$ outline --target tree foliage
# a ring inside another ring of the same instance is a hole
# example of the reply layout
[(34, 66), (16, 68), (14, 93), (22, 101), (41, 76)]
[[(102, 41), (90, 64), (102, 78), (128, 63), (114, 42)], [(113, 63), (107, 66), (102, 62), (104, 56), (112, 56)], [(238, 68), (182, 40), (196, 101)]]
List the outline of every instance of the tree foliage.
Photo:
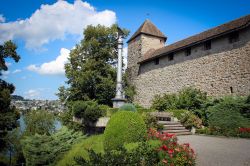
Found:
[(103, 114), (103, 112), (100, 107), (97, 103), (98, 102), (92, 101), (75, 101), (72, 107), (73, 112), (75, 117), (79, 118), (83, 118), (86, 126), (88, 123), (89, 122), (96, 122)]
[(65, 66), (66, 76), (68, 79), (69, 88), (59, 88), (59, 96), (63, 99), (67, 99), (67, 101), (72, 101), (83, 100), (85, 101), (94, 99), (100, 104), (112, 105), (111, 99), (115, 96), (115, 90), (116, 70), (114, 67), (117, 57), (117, 26), (115, 25), (108, 27), (103, 26), (99, 25), (95, 26), (90, 25), (85, 29), (84, 34), (84, 39), (71, 50), (69, 58), (69, 62)]
[(237, 134), (237, 130), (241, 127), (250, 127), (249, 112), (246, 112), (246, 110), (249, 110), (249, 106), (245, 98), (239, 97), (225, 97), (219, 100), (219, 102), (213, 106), (208, 107), (208, 120), (210, 128), (214, 131), (214, 134), (220, 134), (230, 136), (236, 136)]
[[(6, 142), (4, 138), (7, 134), (7, 131), (11, 130), (14, 128), (18, 126), (17, 120), (19, 116), (15, 108), (10, 107), (11, 98), (11, 94), (14, 92), (15, 88), (13, 85), (8, 83), (0, 78), (0, 147), (1, 151), (6, 144)], [(13, 42), (9, 41), (8, 41), (1, 45), (0, 46), (0, 76), (2, 75), (2, 71), (6, 71), (9, 69), (8, 68), (5, 61), (6, 58), (10, 58), (14, 59), (15, 62), (18, 62), (20, 58), (16, 51), (17, 47)]]
[(24, 121), (25, 119), (26, 129), (25, 133), (28, 135), (33, 135), (37, 133), (38, 134), (44, 134), (48, 135), (52, 134), (55, 130), (55, 124), (54, 126), (55, 121), (55, 117), (53, 114), (43, 110), (33, 110), (29, 112), (25, 115)]
[(23, 153), (26, 160), (26, 164), (27, 166), (44, 165), (55, 165), (55, 164), (66, 151), (70, 149), (70, 147), (78, 141), (78, 140), (83, 138), (82, 134), (79, 132), (75, 132), (64, 127), (56, 133), (50, 136), (46, 135), (41, 135), (37, 134), (25, 137), (21, 142), (23, 147)]
[(77, 165), (82, 165), (95, 166), (99, 165), (112, 166), (116, 165), (129, 166), (142, 166), (147, 165), (145, 166), (152, 165), (156, 165), (159, 161), (157, 150), (147, 142), (140, 142), (137, 147), (133, 148), (132, 150), (128, 150), (124, 147), (122, 146), (120, 147), (116, 150), (106, 150), (104, 154), (100, 153), (96, 153), (93, 149), (89, 150), (89, 160), (84, 159), (83, 157), (79, 157), (79, 156), (75, 158)]

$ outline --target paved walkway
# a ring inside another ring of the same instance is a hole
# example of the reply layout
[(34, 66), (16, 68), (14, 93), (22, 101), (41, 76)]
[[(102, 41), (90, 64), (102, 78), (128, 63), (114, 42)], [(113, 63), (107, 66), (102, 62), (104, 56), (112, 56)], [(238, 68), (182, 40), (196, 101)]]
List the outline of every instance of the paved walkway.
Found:
[(230, 138), (216, 137), (210, 136), (192, 135), (188, 135), (186, 136), (178, 136), (178, 139), (180, 143), (190, 143), (190, 145), (195, 151), (197, 155), (197, 166), (250, 166), (250, 139)]

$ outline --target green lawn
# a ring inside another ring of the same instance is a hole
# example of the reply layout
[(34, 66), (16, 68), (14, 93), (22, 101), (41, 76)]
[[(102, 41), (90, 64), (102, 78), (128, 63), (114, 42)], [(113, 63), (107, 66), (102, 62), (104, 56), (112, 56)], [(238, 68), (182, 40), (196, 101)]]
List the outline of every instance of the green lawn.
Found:
[[(102, 133), (101, 135), (97, 135), (88, 137), (82, 140), (78, 143), (72, 146), (72, 147), (62, 158), (57, 164), (57, 166), (66, 166), (73, 165), (75, 164), (74, 159), (74, 157), (80, 156), (84, 158), (84, 159), (88, 159), (89, 156), (88, 155), (87, 149), (92, 149), (96, 152), (100, 153), (104, 153), (104, 149), (103, 144), (104, 135)], [(138, 147), (138, 142), (133, 143), (125, 144), (125, 148), (129, 151), (137, 147)], [(150, 140), (149, 143), (152, 147), (159, 147), (160, 143), (160, 141), (156, 140)]]
[(87, 138), (82, 140), (78, 143), (74, 145), (73, 146), (63, 157), (57, 164), (57, 166), (61, 166), (74, 165), (74, 157), (79, 156), (84, 157), (82, 158), (88, 159), (88, 154), (87, 149), (92, 149), (96, 152), (104, 152), (103, 143), (103, 135), (94, 135), (96, 136), (87, 137)]

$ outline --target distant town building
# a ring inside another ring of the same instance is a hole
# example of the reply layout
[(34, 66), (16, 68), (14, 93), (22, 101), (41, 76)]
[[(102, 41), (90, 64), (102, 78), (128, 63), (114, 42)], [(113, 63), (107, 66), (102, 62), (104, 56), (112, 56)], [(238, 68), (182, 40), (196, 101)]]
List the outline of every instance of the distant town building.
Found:
[(22, 110), (46, 110), (52, 112), (61, 112), (65, 111), (65, 106), (58, 100), (28, 100), (22, 99), (24, 100), (18, 100), (22, 98), (16, 98), (18, 99), (17, 101), (15, 97), (11, 102), (11, 105), (16, 107), (17, 109)]

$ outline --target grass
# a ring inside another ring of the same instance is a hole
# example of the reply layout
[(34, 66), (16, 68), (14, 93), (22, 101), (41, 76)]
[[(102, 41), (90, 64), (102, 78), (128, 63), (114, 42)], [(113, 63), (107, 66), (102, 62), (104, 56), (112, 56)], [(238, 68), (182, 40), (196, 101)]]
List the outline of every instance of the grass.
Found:
[[(57, 164), (57, 166), (68, 166), (75, 165), (74, 157), (80, 156), (84, 158), (85, 159), (89, 159), (87, 149), (93, 149), (95, 152), (100, 153), (104, 153), (104, 149), (103, 144), (104, 135), (103, 134), (101, 135), (97, 135), (88, 137), (82, 140), (78, 143), (72, 146), (72, 147), (62, 158)], [(133, 143), (125, 144), (125, 148), (129, 151), (130, 151), (138, 147), (138, 142)], [(160, 141), (156, 140), (150, 140), (149, 143), (151, 146), (156, 148), (157, 147), (160, 145)]]
[[(137, 148), (139, 144), (139, 142), (136, 142), (132, 143), (124, 144), (124, 146), (127, 151), (131, 151)], [(154, 149), (155, 147), (155, 149), (161, 145), (161, 142), (158, 140), (150, 140), (148, 141), (149, 145), (151, 145)]]
[(73, 165), (75, 164), (74, 159), (74, 157), (80, 156), (84, 158), (84, 159), (88, 159), (89, 158), (88, 154), (87, 149), (92, 149), (96, 152), (98, 153), (102, 153), (104, 152), (103, 143), (103, 135), (94, 135), (96, 136), (87, 137), (87, 138), (82, 140), (78, 143), (72, 146), (71, 150), (68, 151), (57, 164), (57, 166), (64, 166)]

